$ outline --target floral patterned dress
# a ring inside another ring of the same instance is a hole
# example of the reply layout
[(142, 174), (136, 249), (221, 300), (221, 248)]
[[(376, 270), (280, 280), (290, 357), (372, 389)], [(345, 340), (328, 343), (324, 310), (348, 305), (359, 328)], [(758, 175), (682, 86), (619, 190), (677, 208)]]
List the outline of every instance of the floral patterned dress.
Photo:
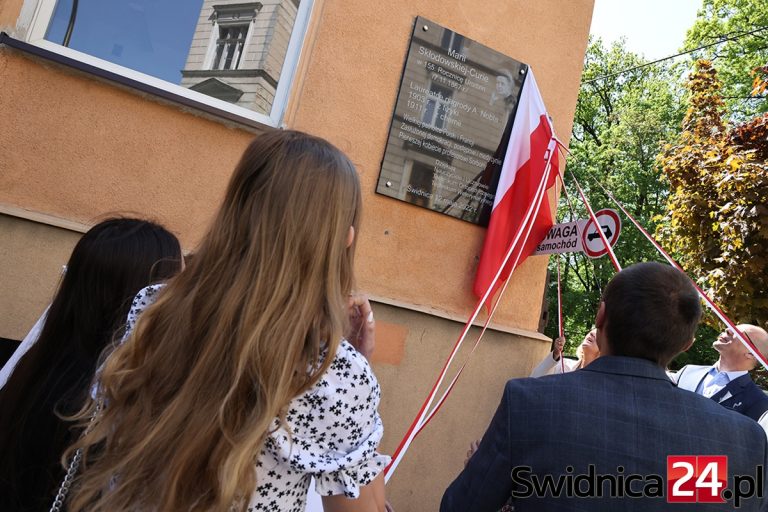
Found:
[[(295, 398), (289, 403), (284, 427), (275, 418), (272, 430), (256, 460), (256, 487), (250, 497), (249, 511), (292, 512), (304, 511), (310, 482), (314, 478), (316, 492), (322, 495), (344, 495), (351, 498), (359, 497), (360, 487), (371, 483), (383, 470), (391, 459), (376, 452), (383, 433), (383, 426), (378, 410), (381, 391), (378, 383), (367, 360), (346, 341), (342, 341), (328, 370), (313, 387)], [(163, 285), (152, 285), (140, 291), (135, 298), (127, 319), (126, 339), (144, 309), (154, 303)]]

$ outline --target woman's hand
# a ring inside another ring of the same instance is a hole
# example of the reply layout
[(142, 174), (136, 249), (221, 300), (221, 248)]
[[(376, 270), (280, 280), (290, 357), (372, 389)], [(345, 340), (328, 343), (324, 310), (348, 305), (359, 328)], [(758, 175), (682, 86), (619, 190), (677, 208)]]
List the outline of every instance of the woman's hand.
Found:
[(359, 352), (365, 357), (369, 359), (375, 348), (375, 322), (373, 313), (369, 299), (366, 295), (358, 293), (350, 294), (348, 306), (349, 307), (350, 329), (347, 339), (355, 348)]
[(464, 462), (464, 463), (465, 468), (468, 464), (471, 458), (478, 449), (479, 447), (480, 442), (479, 440), (475, 440), (470, 443), (470, 447), (468, 451), (467, 450), (466, 458)]
[(555, 361), (559, 361), (562, 356), (562, 354), (565, 342), (565, 337), (559, 337), (555, 339), (552, 354), (552, 356)]

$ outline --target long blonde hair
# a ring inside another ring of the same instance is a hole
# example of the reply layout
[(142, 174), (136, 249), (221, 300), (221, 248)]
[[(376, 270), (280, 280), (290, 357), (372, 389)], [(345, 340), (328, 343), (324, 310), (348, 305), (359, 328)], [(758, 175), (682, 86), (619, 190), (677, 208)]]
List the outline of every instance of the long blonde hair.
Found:
[[(357, 230), (361, 207), (360, 187), (354, 166), (338, 149), (321, 139), (293, 131), (275, 131), (257, 137), (246, 150), (231, 179), (224, 201), (188, 267), (167, 285), (155, 304), (145, 311), (131, 336), (107, 361), (100, 378), (105, 407), (89, 432), (68, 450), (69, 456), (78, 448), (85, 450), (83, 470), (73, 487), (69, 510), (109, 511), (140, 510), (167, 511), (244, 509), (255, 482), (255, 462), (276, 417), (284, 424), (285, 406), (296, 396), (313, 385), (329, 366), (347, 324), (346, 301), (353, 284), (354, 243), (348, 247), (350, 225)], [(81, 425), (87, 422), (96, 405), (91, 401), (79, 414)]]

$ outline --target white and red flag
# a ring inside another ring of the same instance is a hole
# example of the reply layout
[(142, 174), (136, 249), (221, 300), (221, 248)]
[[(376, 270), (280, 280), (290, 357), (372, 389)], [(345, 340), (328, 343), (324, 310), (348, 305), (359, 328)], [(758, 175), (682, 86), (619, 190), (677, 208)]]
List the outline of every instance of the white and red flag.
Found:
[(489, 297), (493, 297), (499, 287), (536, 247), (553, 225), (553, 218), (546, 192), (554, 186), (558, 171), (558, 159), (555, 139), (551, 123), (530, 67), (523, 85), (510, 136), (509, 143), (503, 163), (489, 224), (473, 288), (476, 296), (483, 297), (506, 259), (504, 268)]
[[(467, 363), (461, 367), (434, 408), (430, 409), (449, 368), (484, 304), (490, 309), (487, 321), (475, 343), (477, 347), (495, 309), (487, 300), (525, 257), (532, 253), (554, 223), (546, 191), (554, 186), (558, 171), (557, 142), (548, 116), (532, 73), (529, 68), (521, 93), (504, 160), (488, 229), (473, 289), (480, 299), (474, 311), (464, 327), (428, 396), (394, 453), (390, 464), (385, 470), (385, 481), (389, 480), (416, 436), (438, 411), (449, 395)], [(493, 290), (488, 290), (493, 282)]]

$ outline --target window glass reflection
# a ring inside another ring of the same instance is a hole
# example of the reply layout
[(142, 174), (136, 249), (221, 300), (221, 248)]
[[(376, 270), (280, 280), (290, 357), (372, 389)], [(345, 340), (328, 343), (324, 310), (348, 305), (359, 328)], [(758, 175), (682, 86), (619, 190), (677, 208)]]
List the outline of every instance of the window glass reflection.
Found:
[[(239, 0), (116, 0), (59, 0), (45, 37), (50, 41), (108, 61), (267, 115), (270, 113), (300, 3), (300, 0), (265, 0), (261, 2), (245, 2)], [(69, 24), (73, 25), (69, 42), (65, 41)]]
[[(203, 0), (167, 0), (163, 1), (141, 0), (122, 1), (110, 0), (79, 0), (70, 41), (68, 46), (84, 53), (178, 84), (181, 80), (181, 72), (187, 59)], [(60, 0), (57, 5), (45, 39), (63, 45), (73, 6), (73, 0)]]

